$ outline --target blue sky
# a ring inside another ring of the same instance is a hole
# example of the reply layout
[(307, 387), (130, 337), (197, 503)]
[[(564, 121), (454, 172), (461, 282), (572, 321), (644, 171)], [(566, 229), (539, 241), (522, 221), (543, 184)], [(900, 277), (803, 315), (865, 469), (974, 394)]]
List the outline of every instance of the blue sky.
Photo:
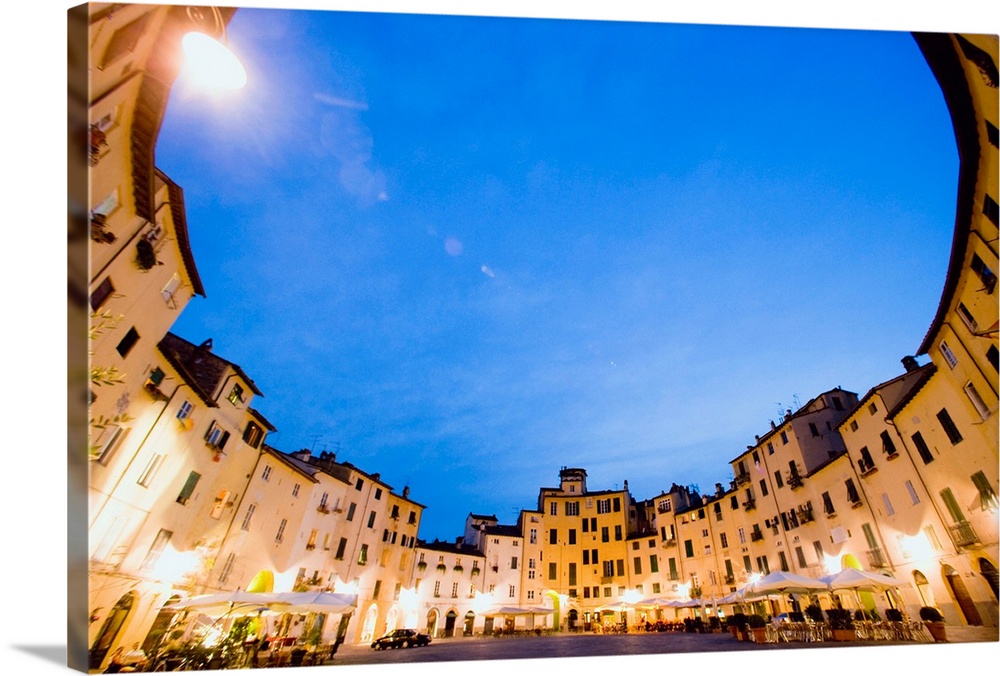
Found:
[(731, 477), (727, 463), (786, 409), (838, 385), (860, 393), (901, 371), (899, 359), (917, 349), (938, 303), (951, 240), (957, 161), (950, 121), (936, 84), (909, 33), (242, 9), (229, 25), (229, 42), (248, 68), (249, 85), (234, 95), (209, 97), (177, 82), (160, 136), (156, 163), (184, 188), (193, 248), (208, 296), (190, 303), (173, 330), (194, 343), (212, 337), (217, 353), (242, 365), (266, 394), (256, 405), (280, 430), (269, 441), (282, 450), (332, 450), (426, 505), (421, 537), (455, 538), (468, 512), (494, 513), (509, 524), (566, 465), (586, 467), (594, 490), (629, 484), (635, 498), (649, 498), (676, 482), (707, 490)]

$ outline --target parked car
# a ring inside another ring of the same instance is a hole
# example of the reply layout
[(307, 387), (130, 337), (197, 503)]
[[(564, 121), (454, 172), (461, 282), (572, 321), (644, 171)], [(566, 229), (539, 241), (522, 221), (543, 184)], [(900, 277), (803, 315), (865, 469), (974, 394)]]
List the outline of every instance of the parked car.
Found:
[(377, 650), (383, 650), (389, 648), (405, 648), (422, 646), (426, 646), (431, 642), (431, 638), (428, 634), (420, 633), (412, 629), (397, 629), (379, 638), (372, 642), (371, 648)]

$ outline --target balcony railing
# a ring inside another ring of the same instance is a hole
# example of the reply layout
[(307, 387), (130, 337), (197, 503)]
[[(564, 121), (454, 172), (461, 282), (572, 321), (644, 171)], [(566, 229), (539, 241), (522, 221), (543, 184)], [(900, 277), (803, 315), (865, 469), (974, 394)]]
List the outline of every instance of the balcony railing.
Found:
[(755, 541), (754, 542), (763, 540), (764, 536), (762, 532), (758, 530), (751, 532), (751, 541)]
[(750, 482), (751, 480), (749, 473), (745, 472), (735, 476), (735, 482), (737, 486)]
[(966, 521), (949, 526), (949, 531), (956, 546), (960, 547), (969, 546), (978, 542), (978, 538), (971, 524)]
[(751, 511), (755, 509), (755, 501), (751, 499), (742, 503), (745, 510), (747, 511)]
[(787, 483), (790, 488), (794, 490), (803, 486), (803, 480), (801, 476), (797, 474), (790, 474), (787, 478)]
[(879, 569), (887, 567), (887, 561), (882, 550), (879, 547), (866, 551), (869, 567), (875, 569)]
[(676, 539), (672, 538), (663, 541), (663, 546), (667, 548), (674, 547), (676, 546)]

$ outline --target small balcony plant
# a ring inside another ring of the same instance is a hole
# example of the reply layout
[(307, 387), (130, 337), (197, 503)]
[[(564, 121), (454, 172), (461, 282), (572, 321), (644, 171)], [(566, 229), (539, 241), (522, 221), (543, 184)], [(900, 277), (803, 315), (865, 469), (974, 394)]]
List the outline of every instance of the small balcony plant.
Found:
[(758, 614), (753, 614), (748, 616), (748, 625), (754, 643), (762, 644), (766, 642), (767, 639), (766, 634), (766, 619), (762, 616)]
[(851, 611), (847, 609), (832, 608), (826, 611), (831, 631), (831, 638), (835, 641), (851, 641), (856, 639), (856, 632)]

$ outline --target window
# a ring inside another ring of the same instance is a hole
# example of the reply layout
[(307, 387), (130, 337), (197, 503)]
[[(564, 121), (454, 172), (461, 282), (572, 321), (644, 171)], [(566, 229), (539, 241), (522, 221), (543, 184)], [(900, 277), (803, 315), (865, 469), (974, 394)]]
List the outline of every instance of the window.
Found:
[(642, 565), (640, 557), (634, 557), (633, 561), (634, 573), (636, 575), (642, 575)]
[(127, 434), (129, 428), (124, 428), (117, 425), (110, 425), (101, 431), (95, 441), (98, 447), (96, 455), (98, 463), (104, 466), (107, 466)]
[(809, 425), (810, 431), (812, 436), (815, 437), (819, 437), (820, 433), (815, 423), (810, 422)]
[(840, 411), (844, 410), (844, 408), (840, 398), (836, 396), (832, 396), (832, 400), (834, 409)]
[(300, 484), (296, 483), (293, 486), (292, 492), (292, 496), (294, 497), (298, 497), (300, 489)]
[(990, 413), (989, 409), (971, 381), (966, 383), (963, 389), (970, 402), (981, 418), (984, 420), (988, 418)]
[(251, 503), (248, 508), (241, 525), (241, 530), (248, 531), (254, 514), (256, 509), (256, 505)]
[(516, 594), (516, 589), (515, 585), (509, 585), (509, 589), (508, 594), (509, 598), (514, 598)]
[(172, 536), (172, 531), (160, 529), (149, 549), (140, 567), (141, 570), (148, 571), (153, 569), (170, 540)]
[(739, 499), (737, 495), (732, 495), (730, 499), (731, 505), (731, 509), (736, 510), (739, 508)]
[(616, 525), (615, 528), (615, 540), (617, 541), (621, 541), (623, 536), (622, 527), (621, 525)]
[(867, 446), (860, 448), (859, 455), (861, 456), (858, 462), (859, 471), (863, 474), (875, 468), (874, 462)]
[(408, 520), (408, 524), (412, 524), (410, 525), (416, 524), (416, 512), (411, 510), (409, 514)]
[[(1000, 206), (988, 193), (984, 195), (983, 210), (983, 214), (992, 222), (994, 226), (998, 226), (998, 219), (1000, 219)], [(993, 64), (991, 76), (992, 75), (991, 85), (995, 90), (997, 81), (996, 74), (996, 66)]]
[(235, 405), (243, 403), (244, 399), (244, 391), (242, 386), (238, 383), (235, 382), (227, 398), (229, 402)]
[(614, 574), (614, 562), (611, 560), (605, 560), (602, 567), (604, 577), (612, 577)]
[(439, 581), (435, 581), (433, 593), (434, 597), (440, 597), (440, 590), (441, 582)]
[(345, 552), (347, 544), (347, 538), (340, 538), (336, 552), (335, 559), (340, 560), (344, 559)]
[(191, 471), (181, 491), (176, 500), (176, 502), (185, 506), (191, 497), (198, 482), (201, 476), (198, 472)]
[(211, 447), (217, 450), (222, 450), (227, 442), (230, 434), (221, 427), (218, 422), (213, 420), (209, 426), (204, 437), (206, 444)]
[(886, 516), (894, 516), (894, 511), (890, 499), (887, 493), (882, 493), (882, 499), (885, 509)]
[(601, 529), (601, 540), (606, 543), (610, 541), (609, 532), (609, 527), (603, 526)]
[(649, 554), (650, 568), (650, 572), (654, 574), (658, 573), (658, 558), (656, 554)]
[(139, 339), (139, 335), (135, 327), (131, 327), (116, 347), (117, 352), (123, 357), (127, 356)]
[(779, 561), (780, 569), (785, 572), (789, 571), (788, 563), (786, 558), (785, 551), (779, 551)]
[(868, 411), (870, 415), (875, 415), (877, 412), (877, 405), (873, 402), (871, 402), (868, 407)]
[(946, 434), (953, 445), (962, 441), (962, 437), (946, 409), (941, 409), (936, 416)]
[(558, 533), (557, 529), (550, 529), (549, 536), (550, 544), (554, 545), (558, 543)]
[(185, 400), (180, 406), (176, 416), (177, 420), (185, 420), (189, 418), (192, 412), (194, 407), (189, 401)]
[(275, 542), (279, 543), (283, 541), (283, 534), (285, 529), (287, 525), (287, 519), (282, 519), (279, 525), (275, 538)]
[(548, 580), (557, 580), (557, 564), (554, 562), (550, 562), (548, 565)]
[(576, 563), (570, 562), (568, 565), (568, 584), (571, 586), (575, 586), (577, 583), (577, 568)]
[(783, 445), (787, 444), (788, 443), (788, 439), (786, 431), (781, 431), (780, 436), (782, 440)]
[(550, 515), (552, 516), (556, 516), (558, 511), (558, 503), (554, 501), (550, 503)]
[(942, 341), (939, 347), (942, 356), (950, 368), (953, 369), (958, 364), (958, 360), (946, 342)]
[(911, 438), (921, 458), (926, 465), (935, 460), (920, 432), (915, 432)]
[(776, 470), (774, 473), (775, 481), (778, 488), (782, 488), (784, 484), (780, 470)]
[(614, 497), (613, 500), (613, 512), (617, 512), (621, 511), (621, 499), (618, 497)]
[(137, 483), (145, 488), (149, 488), (164, 460), (165, 456), (161, 454), (153, 454), (146, 466), (138, 478)]
[(532, 528), (529, 532), (529, 544), (537, 544), (537, 529)]
[(835, 514), (835, 510), (830, 494), (827, 492), (822, 493), (822, 498), (824, 506), (824, 513), (828, 515)]
[(569, 529), (569, 533), (568, 544), (572, 545), (576, 545), (576, 536), (577, 532), (576, 529)]
[(598, 552), (598, 548), (597, 550), (596, 548), (591, 550), (591, 564), (593, 565), (597, 565), (599, 561)]
[(606, 499), (597, 499), (597, 513), (600, 514), (610, 513), (611, 509), (611, 503), (610, 499), (604, 498)]
[(352, 502), (349, 506), (346, 518), (347, 521), (353, 521), (357, 505)]
[(226, 584), (234, 566), (236, 556), (236, 552), (231, 552), (227, 557), (219, 576), (219, 583)]
[(514, 555), (511, 559), (511, 570), (517, 570), (518, 566), (518, 557)]
[(376, 517), (376, 513), (374, 510), (370, 512), (367, 523), (367, 528), (373, 528), (375, 521)]
[(795, 552), (798, 565), (801, 569), (807, 567), (807, 563), (802, 549), (799, 545), (795, 547)]
[(853, 505), (857, 505), (861, 503), (861, 499), (853, 481), (853, 479), (846, 479), (845, 485), (849, 502)]
[(987, 350), (986, 355), (988, 362), (993, 366), (994, 370), (1000, 370), (1000, 352), (996, 345), (991, 345)]
[(244, 442), (253, 447), (258, 448), (263, 437), (263, 429), (253, 421), (249, 421), (246, 427), (242, 438)]
[(997, 508), (997, 502), (996, 495), (986, 475), (981, 471), (977, 471), (971, 478), (979, 494), (981, 508), (985, 511)]
[(565, 512), (566, 516), (579, 516), (579, 501), (569, 501), (565, 503)]
[(361, 491), (363, 489), (364, 483), (363, 479), (359, 478), (358, 477), (355, 484), (355, 488), (357, 491)]
[(765, 497), (769, 495), (766, 479), (761, 479), (759, 483), (761, 491), (762, 496)]
[(726, 533), (721, 533), (720, 536), (720, 540), (721, 546), (724, 550), (728, 548), (728, 539)]
[(746, 538), (745, 531), (743, 527), (739, 527), (738, 530), (738, 537), (739, 541), (742, 545), (746, 543)]
[(452, 585), (451, 596), (453, 598), (457, 598), (458, 596), (458, 591), (459, 583), (455, 581)]
[(115, 290), (112, 282), (108, 276), (95, 288), (90, 297), (90, 304), (93, 311), (97, 311), (107, 300)]
[(882, 451), (890, 458), (895, 457), (897, 453), (894, 443), (890, 435), (887, 431), (882, 431), (880, 435), (882, 443)]
[(693, 540), (684, 540), (685, 553), (688, 558), (692, 558), (694, 555), (693, 544)]
[(617, 559), (615, 562), (616, 566), (616, 570), (617, 576), (622, 577), (625, 575), (624, 559)]
[(961, 318), (971, 333), (976, 333), (978, 329), (978, 323), (968, 309), (963, 303), (959, 303), (957, 310)]
[(262, 471), (261, 479), (266, 482), (268, 482), (272, 469), (270, 465), (266, 465)]
[(360, 548), (357, 564), (362, 565), (366, 565), (368, 556), (368, 544), (362, 544)]
[(768, 452), (769, 455), (773, 455), (774, 451), (773, 442), (768, 442), (767, 446)]

